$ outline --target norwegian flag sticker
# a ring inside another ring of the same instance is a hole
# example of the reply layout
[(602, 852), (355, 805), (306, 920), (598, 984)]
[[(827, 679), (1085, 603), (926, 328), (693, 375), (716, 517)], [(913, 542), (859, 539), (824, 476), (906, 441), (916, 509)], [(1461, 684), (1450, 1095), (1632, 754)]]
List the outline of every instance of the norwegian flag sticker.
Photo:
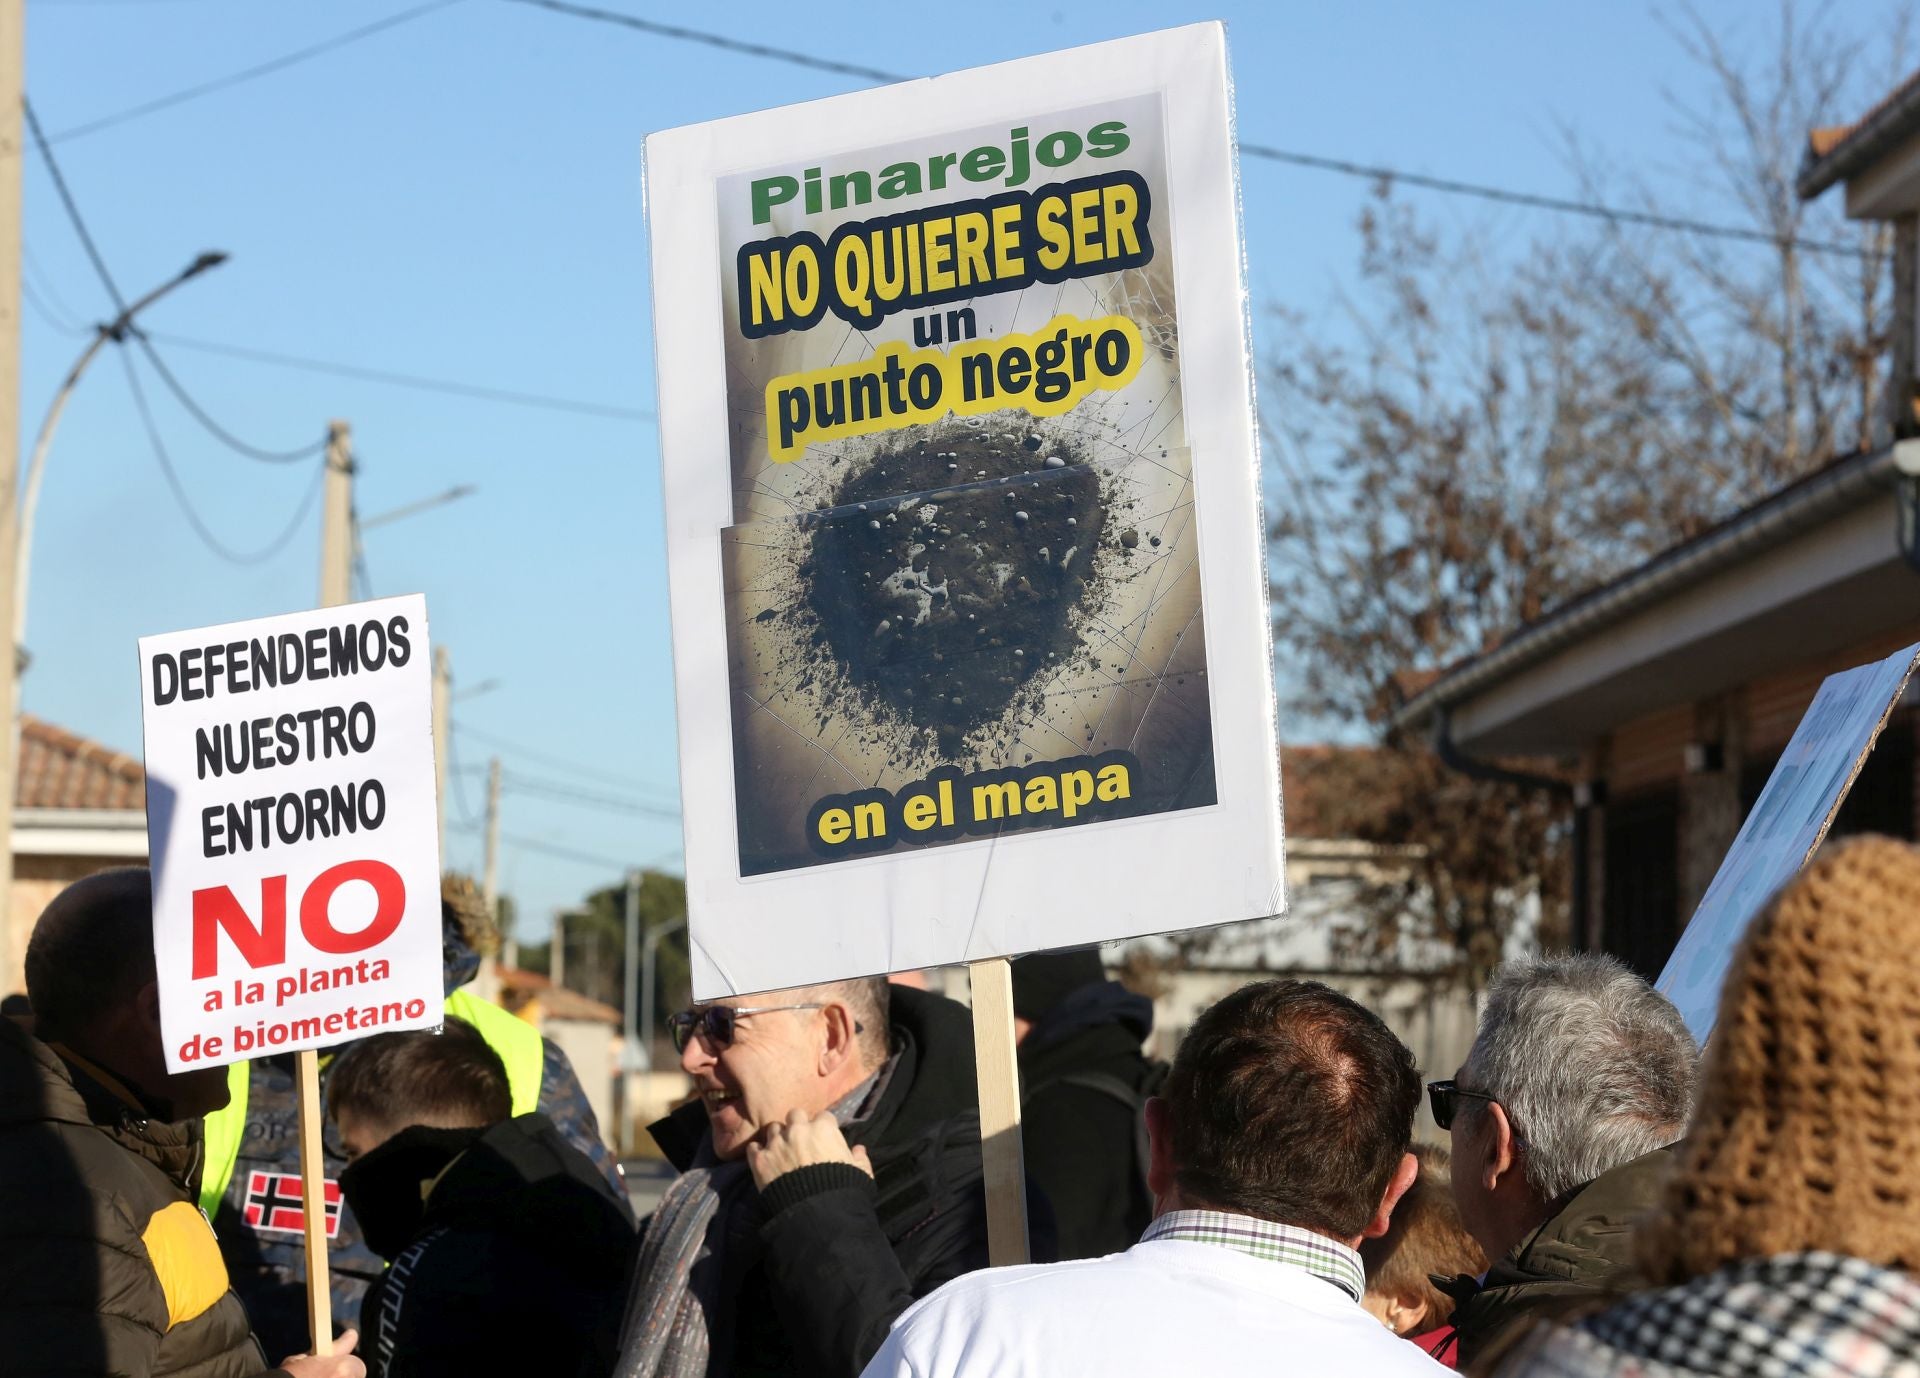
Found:
[[(262, 1232), (301, 1235), (304, 1231), (304, 1212), (301, 1193), (301, 1178), (296, 1174), (278, 1174), (254, 1170), (249, 1177), (243, 1212), (246, 1224)], [(328, 1178), (324, 1181), (323, 1192), (326, 1237), (332, 1241), (338, 1234), (342, 1196), (338, 1180)]]

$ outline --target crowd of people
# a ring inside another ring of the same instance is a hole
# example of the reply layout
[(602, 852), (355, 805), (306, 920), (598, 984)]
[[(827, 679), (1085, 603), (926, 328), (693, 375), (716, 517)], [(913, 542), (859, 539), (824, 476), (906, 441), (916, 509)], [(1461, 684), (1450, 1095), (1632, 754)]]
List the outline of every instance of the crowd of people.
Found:
[(694, 1096), (651, 1130), (678, 1177), (639, 1223), (565, 1058), (529, 1028), (464, 995), (475, 943), (457, 894), (444, 909), (450, 1015), (439, 1032), (379, 1033), (332, 1052), (325, 1070), (327, 1148), (342, 1198), (326, 1207), (336, 1313), (347, 1327), (320, 1355), (302, 1334), (300, 1236), (288, 1069), (272, 1061), (169, 1073), (161, 1048), (148, 872), (109, 871), (71, 885), (41, 915), (26, 956), (29, 1012), (0, 1019), (0, 1374), (320, 1378), (457, 1374), (946, 1376), (1272, 1371), (1371, 1376), (1466, 1370), (1512, 1378), (1920, 1375), (1920, 948), (1904, 930), (1920, 897), (1920, 849), (1873, 837), (1830, 846), (1756, 918), (1731, 967), (1705, 1062), (1675, 1007), (1615, 959), (1583, 954), (1516, 959), (1494, 973), (1471, 1049), (1453, 1074), (1423, 1087), (1445, 1145), (1414, 1142), (1423, 1084), (1412, 1053), (1372, 1010), (1314, 980), (1266, 979), (1225, 997), (1195, 1020), (1168, 1067), (1143, 1054), (1152, 1006), (1107, 979), (1093, 952), (1041, 954), (1014, 964), (1034, 1264), (990, 1269), (970, 1014), (954, 1001), (883, 979), (847, 981), (695, 1006), (668, 1021)]

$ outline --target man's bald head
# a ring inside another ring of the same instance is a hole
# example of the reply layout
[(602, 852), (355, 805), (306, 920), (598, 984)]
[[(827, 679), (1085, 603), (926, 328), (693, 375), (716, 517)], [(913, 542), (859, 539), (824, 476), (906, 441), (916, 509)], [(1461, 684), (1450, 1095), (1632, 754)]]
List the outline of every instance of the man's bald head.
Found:
[(155, 978), (150, 870), (141, 866), (102, 871), (71, 884), (51, 901), (36, 923), (25, 957), (25, 976), (39, 1036), (52, 1040), (71, 1040), (85, 1036), (103, 1017), (124, 1006)]

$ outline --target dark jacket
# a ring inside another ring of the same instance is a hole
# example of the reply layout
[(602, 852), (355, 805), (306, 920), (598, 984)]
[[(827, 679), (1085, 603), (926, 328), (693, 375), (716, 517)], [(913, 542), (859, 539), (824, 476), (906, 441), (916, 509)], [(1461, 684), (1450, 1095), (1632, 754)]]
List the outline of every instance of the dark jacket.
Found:
[(464, 1150), (441, 1131), (442, 1152), (418, 1159), (409, 1184), (416, 1193), (432, 1183), (416, 1226), (391, 1251), (391, 1268), (369, 1289), (361, 1315), (364, 1355), (374, 1378), (464, 1378), (492, 1372), (584, 1377), (609, 1371), (636, 1238), (630, 1214), (596, 1167), (541, 1114), (529, 1114), (462, 1137)]
[(28, 1035), (10, 1019), (0, 1018), (0, 1375), (131, 1375), (136, 1378), (191, 1372), (194, 1378), (239, 1378), (269, 1371), (240, 1300), (231, 1290), (215, 1238), (193, 1200), (202, 1147), (198, 1120), (169, 1125), (149, 1118), (137, 1099), (105, 1072)]
[[(260, 1204), (291, 1190), (299, 1172), (298, 1099), (291, 1055), (256, 1060), (251, 1064), (245, 1129), (232, 1177), (213, 1219), (233, 1281), (269, 1351), (290, 1353), (306, 1348), (304, 1239), (298, 1229), (274, 1228), (275, 1217)], [(538, 1106), (579, 1150), (593, 1157), (610, 1187), (621, 1180), (578, 1079), (558, 1045), (546, 1040)], [(330, 1211), (328, 1248), (333, 1312), (338, 1318), (359, 1315), (366, 1289), (385, 1267), (365, 1242), (352, 1210), (343, 1203)], [(330, 1116), (323, 1125), (324, 1161), (329, 1193), (335, 1192), (347, 1158)], [(330, 1056), (322, 1065), (322, 1099), (332, 1064)]]
[(1547, 1319), (1573, 1306), (1622, 1291), (1629, 1283), (1633, 1262), (1632, 1224), (1657, 1205), (1674, 1160), (1671, 1148), (1663, 1148), (1620, 1165), (1561, 1199), (1547, 1218), (1492, 1267), (1477, 1290), (1469, 1278), (1452, 1290), (1459, 1301), (1451, 1319), (1458, 1332), (1460, 1368), (1470, 1368), (1515, 1324)]
[(1019, 1048), (1024, 1149), (1027, 1171), (1050, 1201), (1057, 1226), (1061, 1259), (1091, 1258), (1126, 1250), (1138, 1241), (1152, 1214), (1141, 1158), (1141, 1110), (1157, 1069), (1142, 1053), (1142, 1043), (1152, 1030), (1152, 1002), (1111, 981), (1078, 988), (1036, 1021)]
[[(896, 986), (891, 988), (890, 1015), (897, 1064), (872, 1114), (848, 1128), (849, 1142), (866, 1146), (875, 1172), (872, 1179), (851, 1165), (821, 1163), (780, 1177), (759, 1200), (758, 1257), (746, 1272), (731, 1310), (734, 1320), (732, 1370), (736, 1375), (797, 1374), (855, 1377), (879, 1348), (894, 1320), (915, 1300), (951, 1279), (987, 1265), (987, 1242), (970, 1015), (963, 1006), (928, 993)], [(709, 1131), (705, 1108), (694, 1101), (649, 1129), (669, 1160), (682, 1171), (692, 1163)], [(1036, 1202), (1028, 1208), (1037, 1256), (1051, 1256), (1051, 1225)]]

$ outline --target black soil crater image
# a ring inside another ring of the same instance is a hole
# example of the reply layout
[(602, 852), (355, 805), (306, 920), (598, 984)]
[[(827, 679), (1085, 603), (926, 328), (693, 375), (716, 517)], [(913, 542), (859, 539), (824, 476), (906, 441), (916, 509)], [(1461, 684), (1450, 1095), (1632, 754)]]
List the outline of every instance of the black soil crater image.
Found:
[(841, 478), (809, 520), (810, 538), (799, 559), (800, 597), (817, 619), (812, 641), (838, 661), (849, 682), (936, 739), (941, 756), (956, 758), (967, 734), (1000, 717), (1028, 683), (1071, 657), (1079, 642), (1069, 616), (1092, 592), (1098, 550), (1109, 519), (1101, 474), (1067, 440), (1030, 433), (972, 429), (907, 439)]

